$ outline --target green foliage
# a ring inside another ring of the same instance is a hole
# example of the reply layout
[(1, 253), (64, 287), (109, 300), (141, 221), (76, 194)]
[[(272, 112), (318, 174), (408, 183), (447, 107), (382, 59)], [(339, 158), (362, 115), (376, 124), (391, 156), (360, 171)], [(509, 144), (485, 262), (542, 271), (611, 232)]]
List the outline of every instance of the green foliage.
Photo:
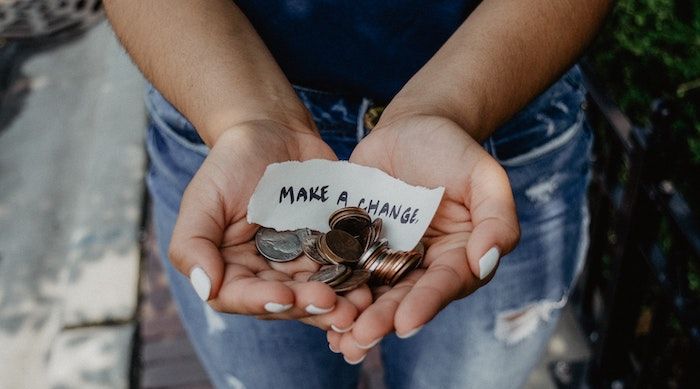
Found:
[(669, 101), (673, 118), (667, 153), (663, 156), (668, 160), (668, 177), (681, 189), (696, 211), (700, 210), (700, 103), (700, 11), (700, 2), (685, 0), (618, 0), (615, 5), (604, 28), (589, 54), (589, 59), (598, 78), (621, 107), (638, 125), (650, 125), (650, 102), (656, 98), (662, 97)]

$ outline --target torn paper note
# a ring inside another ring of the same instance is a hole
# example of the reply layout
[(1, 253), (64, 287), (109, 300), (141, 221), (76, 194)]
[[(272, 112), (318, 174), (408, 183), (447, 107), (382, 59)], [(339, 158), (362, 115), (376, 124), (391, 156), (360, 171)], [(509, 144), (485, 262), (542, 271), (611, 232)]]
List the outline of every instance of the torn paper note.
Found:
[(334, 210), (349, 206), (357, 206), (366, 210), (373, 219), (378, 217), (383, 219), (383, 237), (388, 239), (390, 247), (400, 250), (412, 250), (425, 232), (442, 198), (444, 188), (431, 189), (413, 186), (390, 176), (379, 169), (362, 166), (345, 161), (310, 160), (303, 162), (293, 161), (269, 165), (249, 202), (247, 219), (249, 223), (254, 223), (280, 231), (309, 228), (323, 232), (329, 231), (328, 218)]

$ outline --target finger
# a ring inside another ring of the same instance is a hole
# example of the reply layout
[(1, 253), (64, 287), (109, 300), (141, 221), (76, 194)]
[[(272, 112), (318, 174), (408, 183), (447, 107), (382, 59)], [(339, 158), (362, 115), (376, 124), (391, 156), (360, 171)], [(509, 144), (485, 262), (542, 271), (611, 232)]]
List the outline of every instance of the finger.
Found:
[(479, 174), (472, 174), (469, 197), (465, 202), (470, 210), (474, 227), (470, 238), (467, 244), (467, 253), (469, 266), (475, 276), (483, 280), (492, 274), (501, 256), (511, 251), (518, 242), (520, 234), (515, 205), (510, 185), (506, 174), (502, 167), (490, 156), (485, 156), (479, 160), (473, 171)]
[[(351, 303), (355, 308), (357, 312), (354, 316), (353, 319), (372, 303), (372, 293), (367, 285), (365, 284), (349, 292), (345, 293), (341, 296), (338, 296), (337, 299), (344, 299)], [(310, 272), (300, 272), (293, 275), (294, 280), (299, 282), (303, 285), (306, 284), (309, 278), (314, 273)], [(331, 322), (332, 325), (331, 330), (342, 332), (350, 329), (351, 323), (348, 325), (343, 325), (341, 320), (336, 322)]]
[(293, 290), (295, 298), (295, 304), (294, 308), (299, 311), (300, 317), (311, 315), (323, 315), (331, 312), (335, 309), (337, 301), (337, 296), (331, 287), (323, 283), (315, 281), (292, 281), (287, 284)]
[[(416, 333), (451, 301), (462, 297), (478, 288), (481, 283), (472, 273), (467, 264), (466, 251), (464, 247), (457, 247), (441, 253), (439, 258), (434, 259), (429, 267), (397, 307), (394, 323), (397, 335), (402, 338), (410, 337)], [(426, 254), (430, 256), (432, 254), (430, 248)]]
[(380, 297), (363, 312), (356, 320), (351, 331), (343, 335), (339, 346), (341, 351), (350, 363), (360, 360), (361, 358), (385, 336), (394, 330), (394, 318), (396, 310), (402, 300), (408, 293), (415, 282), (420, 276), (423, 270), (411, 272), (406, 278)]
[[(257, 315), (257, 318), (267, 320), (300, 320), (311, 317), (326, 315), (337, 310), (337, 295), (326, 285), (319, 282), (308, 282), (301, 280), (295, 275), (294, 280), (286, 281), (285, 285), (294, 293), (295, 301), (288, 309), (279, 313), (273, 312)], [(305, 321), (317, 327), (321, 326), (320, 322)], [(321, 328), (326, 329), (328, 326)]]
[(335, 309), (326, 314), (308, 316), (301, 319), (301, 321), (327, 331), (331, 330), (339, 333), (343, 333), (349, 331), (359, 313), (354, 304), (342, 297), (338, 297), (335, 304)]
[(364, 311), (371, 304), (373, 299), (372, 292), (369, 287), (369, 286), (365, 284), (351, 291), (344, 294), (345, 299), (346, 298), (355, 305), (360, 313)]
[(342, 336), (342, 334), (334, 331), (327, 331), (327, 340), (329, 344), (329, 348), (332, 352), (337, 353), (341, 352), (340, 351), (339, 347)]
[(197, 174), (188, 187), (183, 196), (172, 237), (168, 255), (175, 268), (188, 277), (200, 298), (205, 301), (217, 296), (222, 283), (224, 264), (219, 248), (223, 236), (225, 223), (224, 216), (224, 206), (220, 201), (213, 186), (204, 185), (204, 180)]
[[(343, 298), (344, 297), (354, 304), (358, 311), (358, 312), (362, 312), (366, 308), (372, 303), (372, 292), (366, 284), (364, 284), (353, 290), (343, 294)], [(293, 278), (294, 280), (303, 282), (308, 281), (309, 277), (314, 273), (312, 272), (301, 272), (293, 274)]]
[[(336, 307), (328, 314), (320, 313), (315, 315), (308, 312), (307, 307), (301, 302), (291, 313), (292, 315), (297, 314), (299, 318), (308, 317), (312, 319), (308, 323), (317, 327), (342, 333), (350, 330), (356, 317), (372, 302), (372, 293), (367, 285), (363, 285), (341, 296), (336, 296)], [(307, 288), (309, 283), (307, 280), (312, 273), (310, 272), (303, 272), (294, 274), (293, 279), (299, 283), (295, 286)], [(338, 302), (349, 303), (353, 308), (351, 314), (349, 308), (337, 305)], [(315, 317), (319, 320), (313, 319)]]
[[(260, 278), (247, 267), (239, 264), (226, 264), (225, 277), (222, 287), (217, 297), (210, 300), (210, 304), (214, 309), (224, 312), (253, 315), (260, 315), (270, 313), (279, 313), (288, 311), (294, 306), (295, 298), (294, 291), (282, 281), (273, 279), (274, 273), (270, 272), (265, 274), (268, 279)], [(275, 275), (283, 280), (283, 276)]]

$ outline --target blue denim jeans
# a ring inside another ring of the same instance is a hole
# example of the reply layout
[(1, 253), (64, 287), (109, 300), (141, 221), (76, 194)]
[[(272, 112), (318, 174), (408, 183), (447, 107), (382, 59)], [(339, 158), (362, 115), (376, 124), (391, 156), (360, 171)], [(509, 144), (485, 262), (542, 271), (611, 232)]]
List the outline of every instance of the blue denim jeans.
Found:
[[(581, 108), (584, 98), (578, 69), (574, 68), (485, 142), (484, 146), (506, 169), (514, 193), (522, 234), (518, 247), (502, 259), (495, 277), (486, 285), (468, 297), (448, 305), (414, 337), (402, 340), (393, 335), (383, 338), (381, 348), (387, 386), (391, 388), (510, 388), (522, 386), (544, 350), (572, 284), (581, 267), (588, 241), (588, 221), (586, 199), (592, 138)], [(220, 388), (353, 388), (357, 386), (359, 367), (346, 364), (341, 356), (329, 351), (324, 331), (293, 321), (260, 321), (250, 317), (215, 312), (198, 298), (186, 277), (174, 270), (166, 255), (183, 191), (209, 152), (190, 123), (154, 89), (149, 88), (147, 99), (151, 117), (147, 142), (151, 162), (148, 174), (148, 184), (153, 204), (157, 239), (184, 325), (213, 383)], [(355, 145), (367, 132), (363, 125), (363, 114), (372, 101), (297, 88), (297, 92), (318, 125), (321, 135), (342, 160), (348, 158)]]

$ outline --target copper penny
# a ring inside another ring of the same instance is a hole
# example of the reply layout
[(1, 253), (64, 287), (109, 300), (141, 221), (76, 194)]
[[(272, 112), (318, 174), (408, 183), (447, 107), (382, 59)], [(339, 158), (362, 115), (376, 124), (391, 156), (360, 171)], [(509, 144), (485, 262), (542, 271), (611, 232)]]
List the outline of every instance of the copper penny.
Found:
[(367, 212), (363, 209), (358, 207), (345, 207), (347, 208), (342, 208), (334, 212), (329, 219), (329, 226), (333, 229), (337, 229), (342, 230), (359, 239), (362, 235), (366, 227), (371, 224), (371, 218)]
[(318, 247), (318, 243), (320, 235), (315, 235), (311, 234), (305, 236), (302, 242), (302, 248), (305, 255), (314, 262), (322, 265), (326, 265), (330, 264), (319, 252)]
[(363, 251), (359, 242), (350, 234), (344, 231), (334, 229), (325, 234), (325, 244), (329, 251), (325, 253), (325, 254), (341, 263), (357, 262)]
[(376, 251), (382, 248), (387, 246), (388, 242), (386, 239), (380, 239), (373, 243), (361, 256), (358, 261), (357, 265), (358, 267), (367, 268), (368, 262), (370, 258), (372, 258)]

